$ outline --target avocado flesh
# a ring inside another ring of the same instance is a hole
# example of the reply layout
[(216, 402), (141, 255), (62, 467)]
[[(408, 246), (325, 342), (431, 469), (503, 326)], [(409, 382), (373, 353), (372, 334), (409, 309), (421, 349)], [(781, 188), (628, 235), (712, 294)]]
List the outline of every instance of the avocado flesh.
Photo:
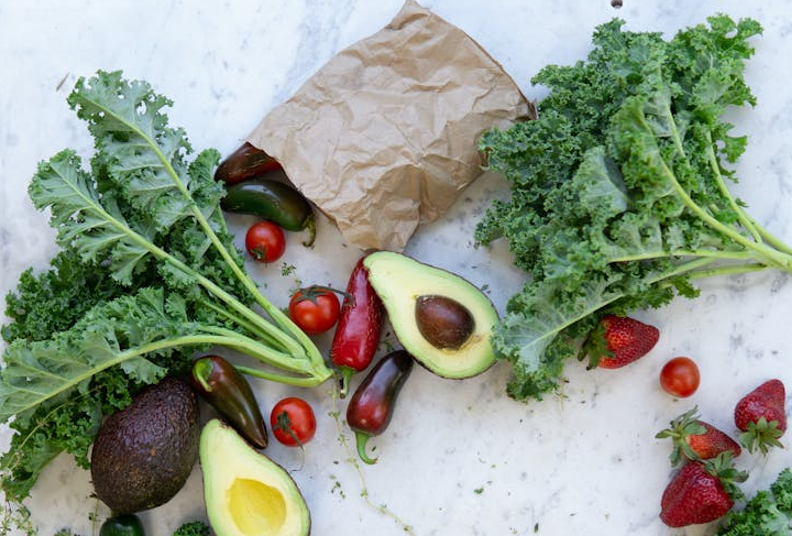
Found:
[[(460, 276), (446, 270), (425, 264), (403, 254), (384, 251), (378, 251), (368, 255), (364, 260), (370, 283), (382, 301), (399, 342), (425, 367), (439, 376), (454, 379), (460, 379), (474, 376), (487, 370), (495, 362), (495, 356), (490, 340), (494, 326), (499, 320), (498, 314), (491, 301), (480, 289)], [(474, 321), (473, 333), (457, 348), (439, 348), (431, 344), (421, 333), (415, 317), (416, 302), (422, 296), (445, 296), (461, 303), (471, 314)]]
[(200, 460), (204, 483), (204, 494), (209, 521), (217, 536), (307, 536), (310, 532), (310, 515), (304, 499), (293, 479), (283, 468), (248, 444), (237, 432), (217, 419), (213, 419), (204, 426), (200, 441)]

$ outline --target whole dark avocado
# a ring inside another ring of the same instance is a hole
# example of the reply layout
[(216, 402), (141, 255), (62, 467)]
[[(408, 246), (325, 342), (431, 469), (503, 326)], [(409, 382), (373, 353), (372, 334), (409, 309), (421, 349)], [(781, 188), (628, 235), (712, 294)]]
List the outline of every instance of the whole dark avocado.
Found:
[(167, 378), (141, 392), (128, 407), (108, 417), (101, 427), (94, 444), (91, 457), (91, 475), (96, 495), (117, 516), (147, 510), (166, 503), (183, 487), (197, 460), (200, 431), (198, 398), (186, 382), (173, 378)]

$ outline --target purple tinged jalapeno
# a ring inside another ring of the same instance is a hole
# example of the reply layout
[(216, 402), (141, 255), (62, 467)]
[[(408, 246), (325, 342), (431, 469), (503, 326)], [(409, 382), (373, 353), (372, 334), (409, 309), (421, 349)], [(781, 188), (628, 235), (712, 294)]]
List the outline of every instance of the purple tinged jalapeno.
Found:
[(215, 179), (224, 183), (229, 186), (282, 169), (279, 162), (262, 150), (257, 148), (248, 142), (243, 142), (234, 152), (221, 162), (215, 173)]
[(408, 377), (413, 367), (413, 357), (406, 350), (396, 350), (381, 359), (370, 371), (351, 397), (347, 409), (347, 423), (355, 433), (357, 450), (362, 461), (368, 464), (376, 463), (376, 459), (369, 458), (366, 452), (366, 446), (369, 439), (384, 432), (392, 417), (397, 397)]
[(249, 383), (234, 366), (222, 357), (214, 355), (199, 357), (193, 364), (191, 375), (191, 383), (194, 389), (211, 405), (244, 437), (254, 446), (261, 449), (265, 448), (268, 443), (268, 436), (263, 417), (258, 404)]

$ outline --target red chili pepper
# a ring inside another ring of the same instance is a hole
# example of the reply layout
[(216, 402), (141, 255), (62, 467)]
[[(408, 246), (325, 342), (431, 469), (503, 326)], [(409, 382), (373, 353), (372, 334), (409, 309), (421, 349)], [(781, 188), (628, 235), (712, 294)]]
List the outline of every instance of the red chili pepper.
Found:
[(406, 350), (396, 350), (387, 355), (374, 366), (352, 396), (347, 409), (347, 423), (355, 433), (358, 453), (362, 461), (368, 464), (376, 463), (376, 459), (369, 458), (365, 451), (367, 442), (372, 437), (380, 434), (385, 431), (392, 417), (395, 403), (400, 390), (409, 376), (413, 365), (413, 358)]
[(340, 316), (333, 339), (330, 354), (333, 363), (338, 367), (342, 375), (340, 394), (342, 398), (346, 396), (351, 376), (357, 372), (361, 372), (369, 366), (376, 352), (380, 339), (384, 315), (384, 306), (368, 280), (368, 273), (363, 264), (364, 257), (359, 260), (351, 273), (346, 290)]
[(250, 385), (247, 381), (231, 363), (219, 356), (209, 355), (197, 359), (193, 364), (191, 375), (191, 383), (194, 389), (208, 402), (244, 437), (257, 448), (265, 448), (268, 443), (268, 435), (260, 409)]
[(262, 150), (257, 148), (248, 142), (245, 142), (223, 161), (219, 165), (215, 173), (215, 179), (223, 182), (230, 186), (257, 177), (264, 175), (276, 170), (282, 169), (281, 164)]

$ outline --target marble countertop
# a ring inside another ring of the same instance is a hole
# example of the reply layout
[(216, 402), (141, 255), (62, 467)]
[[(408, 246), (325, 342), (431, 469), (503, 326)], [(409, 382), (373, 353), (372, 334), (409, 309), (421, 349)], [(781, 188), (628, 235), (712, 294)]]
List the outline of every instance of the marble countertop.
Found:
[[(508, 398), (503, 390), (510, 371), (502, 362), (475, 379), (450, 382), (417, 367), (404, 389), (391, 428), (373, 441), (381, 462), (361, 468), (371, 505), (361, 497), (361, 482), (330, 419), (331, 399), (323, 388), (300, 392), (318, 408), (319, 432), (304, 453), (272, 443), (266, 453), (290, 471), (310, 504), (314, 534), (405, 535), (404, 526), (376, 508), (383, 504), (418, 536), (605, 535), (655, 536), (708, 534), (707, 527), (670, 530), (658, 520), (660, 495), (670, 475), (667, 443), (653, 438), (675, 416), (696, 404), (710, 422), (732, 432), (731, 408), (742, 394), (770, 376), (792, 383), (787, 329), (792, 307), (792, 286), (787, 275), (765, 273), (703, 282), (698, 300), (677, 300), (665, 308), (636, 314), (662, 330), (661, 340), (649, 356), (622, 371), (586, 371), (583, 363), (568, 363), (565, 395), (523, 405)], [(88, 151), (91, 141), (64, 101), (77, 78), (103, 70), (123, 69), (128, 77), (145, 79), (176, 102), (169, 113), (171, 124), (183, 126), (195, 148), (215, 147), (227, 155), (270, 109), (287, 98), (334, 53), (383, 27), (401, 7), (401, 0), (330, 0), (191, 2), (183, 0), (73, 1), (30, 0), (0, 3), (0, 252), (0, 295), (11, 291), (25, 267), (44, 268), (57, 248), (46, 220), (27, 200), (26, 188), (38, 162), (67, 147)], [(718, 12), (756, 18), (765, 27), (746, 75), (758, 99), (756, 108), (735, 113), (736, 130), (750, 136), (749, 148), (738, 166), (736, 193), (748, 203), (757, 220), (788, 241), (792, 240), (792, 90), (792, 9), (787, 0), (743, 1), (625, 0), (618, 10), (607, 0), (490, 0), (426, 0), (422, 4), (469, 33), (503, 65), (531, 100), (543, 96), (528, 80), (545, 63), (570, 63), (586, 56), (593, 27), (618, 15), (630, 29), (672, 33)], [(472, 230), (492, 198), (504, 195), (505, 185), (498, 177), (482, 176), (465, 193), (443, 219), (420, 229), (406, 250), (412, 256), (459, 273), (487, 290), (500, 311), (522, 280), (501, 244), (487, 250), (472, 247)], [(66, 526), (84, 536), (98, 532), (89, 518), (108, 514), (91, 496), (90, 476), (62, 455), (45, 471), (26, 504), (43, 536)], [(284, 306), (296, 279), (342, 285), (357, 257), (327, 220), (320, 220), (320, 243), (313, 251), (291, 246), (283, 260), (297, 267), (297, 273), (284, 276), (277, 267), (250, 266), (251, 271)], [(206, 518), (197, 466), (186, 486), (169, 504), (141, 514), (150, 536), (169, 536), (182, 522)], [(656, 379), (664, 361), (676, 355), (691, 355), (702, 369), (702, 386), (692, 398), (680, 402), (661, 391)], [(773, 451), (764, 462), (753, 456), (739, 462), (752, 473), (744, 488), (749, 492), (769, 484), (781, 468), (792, 464), (788, 449)], [(257, 382), (257, 396), (266, 409), (291, 388)], [(8, 446), (9, 430), (0, 427), (0, 448)], [(248, 220), (231, 218), (240, 227)]]

